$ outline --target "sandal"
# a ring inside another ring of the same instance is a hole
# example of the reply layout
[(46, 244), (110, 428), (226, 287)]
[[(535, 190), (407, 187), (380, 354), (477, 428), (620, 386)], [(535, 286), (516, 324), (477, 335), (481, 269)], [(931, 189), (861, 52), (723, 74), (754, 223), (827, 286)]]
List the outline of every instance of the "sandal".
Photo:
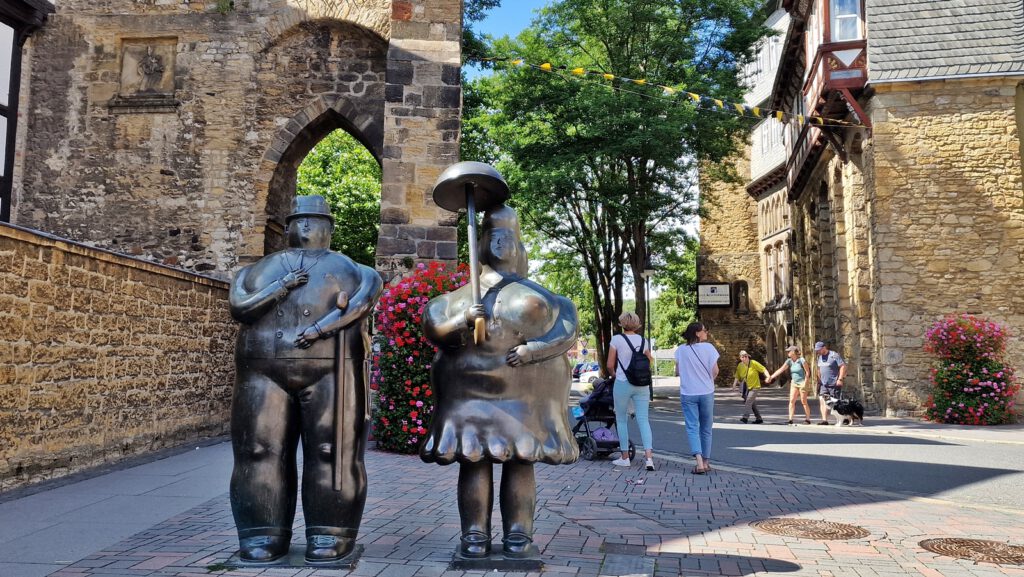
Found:
[(707, 470), (705, 469), (701, 469), (695, 466), (691, 471), (691, 474), (698, 475), (703, 475), (707, 474)]

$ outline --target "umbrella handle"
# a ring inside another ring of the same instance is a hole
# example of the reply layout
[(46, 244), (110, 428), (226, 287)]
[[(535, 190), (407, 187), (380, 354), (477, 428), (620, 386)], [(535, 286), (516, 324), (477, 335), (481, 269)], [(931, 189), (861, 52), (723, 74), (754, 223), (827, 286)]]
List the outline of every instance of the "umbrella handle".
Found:
[[(470, 268), (470, 278), (474, 305), (481, 304), (480, 275), (480, 269), (477, 244), (476, 211), (474, 192), (474, 184), (467, 182), (465, 186), (468, 227), (468, 236)], [(480, 318), (474, 321), (474, 344), (481, 345), (486, 339), (486, 319)]]
[(477, 345), (481, 345), (486, 339), (486, 320), (482, 318), (477, 318), (479, 319), (475, 319), (474, 328), (474, 343)]

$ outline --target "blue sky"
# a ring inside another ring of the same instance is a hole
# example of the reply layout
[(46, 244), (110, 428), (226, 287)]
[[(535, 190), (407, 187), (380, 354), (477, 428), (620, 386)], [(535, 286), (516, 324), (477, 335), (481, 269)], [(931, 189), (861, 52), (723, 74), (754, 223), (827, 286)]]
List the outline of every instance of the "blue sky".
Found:
[(530, 24), (535, 15), (534, 12), (540, 8), (549, 4), (551, 0), (502, 0), (501, 6), (489, 11), (486, 18), (482, 21), (474, 24), (474, 29), (482, 33), (489, 34), (496, 37), (507, 35), (514, 36)]
[[(536, 11), (550, 3), (550, 0), (503, 0), (500, 6), (487, 12), (486, 18), (474, 24), (473, 28), (480, 33), (488, 34), (497, 38), (506, 35), (514, 37), (521, 31), (528, 26), (536, 15)], [(471, 80), (481, 74), (481, 70), (470, 63), (465, 68), (467, 78)]]

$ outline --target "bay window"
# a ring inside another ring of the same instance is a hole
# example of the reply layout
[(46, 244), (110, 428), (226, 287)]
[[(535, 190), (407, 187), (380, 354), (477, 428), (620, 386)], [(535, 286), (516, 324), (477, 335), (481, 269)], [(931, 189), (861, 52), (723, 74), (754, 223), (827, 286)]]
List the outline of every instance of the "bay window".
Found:
[(862, 39), (860, 6), (862, 0), (829, 0), (830, 30), (830, 42), (838, 42)]

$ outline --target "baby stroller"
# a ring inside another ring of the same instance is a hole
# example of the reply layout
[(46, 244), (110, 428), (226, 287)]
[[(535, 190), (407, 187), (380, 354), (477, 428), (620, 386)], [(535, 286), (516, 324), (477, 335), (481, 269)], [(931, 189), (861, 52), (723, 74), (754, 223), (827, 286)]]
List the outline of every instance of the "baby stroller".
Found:
[[(613, 386), (614, 379), (600, 379), (595, 381), (593, 391), (579, 402), (580, 406), (574, 413), (578, 420), (572, 430), (580, 449), (580, 456), (587, 460), (593, 460), (599, 456), (606, 456), (614, 452), (619, 452), (619, 441), (615, 427), (616, 419), (614, 411)], [(633, 442), (629, 442), (628, 449), (629, 458), (634, 459), (636, 450)]]

